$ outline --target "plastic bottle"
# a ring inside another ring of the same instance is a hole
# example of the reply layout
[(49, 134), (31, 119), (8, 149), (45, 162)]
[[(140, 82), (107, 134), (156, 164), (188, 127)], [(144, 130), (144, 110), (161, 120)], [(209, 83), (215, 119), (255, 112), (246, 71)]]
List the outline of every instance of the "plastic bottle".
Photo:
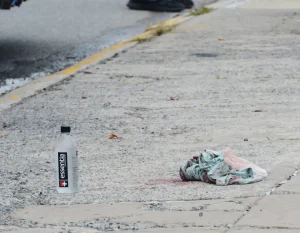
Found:
[(70, 135), (71, 130), (69, 126), (61, 126), (61, 135), (57, 144), (55, 152), (55, 156), (56, 178), (56, 188), (59, 193), (75, 193), (79, 191), (78, 182), (79, 177), (78, 160), (78, 152), (76, 144)]

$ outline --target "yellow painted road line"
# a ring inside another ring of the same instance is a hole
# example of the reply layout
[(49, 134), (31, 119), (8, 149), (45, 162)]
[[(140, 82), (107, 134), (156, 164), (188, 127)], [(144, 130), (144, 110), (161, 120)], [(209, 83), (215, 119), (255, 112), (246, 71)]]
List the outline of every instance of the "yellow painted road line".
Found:
[(91, 65), (99, 62), (103, 59), (106, 59), (114, 55), (116, 52), (125, 50), (136, 45), (138, 43), (134, 40), (147, 38), (153, 34), (154, 30), (159, 26), (175, 26), (191, 18), (186, 16), (178, 16), (178, 17), (171, 19), (159, 24), (154, 25), (150, 27), (144, 32), (128, 40), (118, 43), (91, 56), (81, 61), (76, 64), (61, 71), (57, 73), (31, 81), (30, 83), (26, 85), (16, 89), (0, 97), (0, 111), (9, 108), (13, 104), (15, 104), (19, 102), (23, 99), (27, 98), (41, 92), (46, 88), (50, 86), (54, 85), (63, 80), (70, 77), (75, 74), (79, 71), (84, 69)]
[(147, 31), (140, 34), (130, 39), (116, 44), (108, 48), (103, 50), (98, 53), (91, 56), (89, 58), (85, 59), (78, 63), (66, 69), (59, 72), (59, 74), (68, 75), (75, 73), (83, 66), (93, 63), (102, 58), (108, 53), (112, 52), (120, 48), (126, 44), (136, 40), (137, 39), (142, 39), (146, 38), (151, 35), (152, 35), (153, 30), (154, 30), (159, 26), (167, 26), (176, 25), (183, 21), (185, 19), (182, 17), (176, 17), (176, 18), (168, 20), (160, 24), (157, 24), (150, 27)]

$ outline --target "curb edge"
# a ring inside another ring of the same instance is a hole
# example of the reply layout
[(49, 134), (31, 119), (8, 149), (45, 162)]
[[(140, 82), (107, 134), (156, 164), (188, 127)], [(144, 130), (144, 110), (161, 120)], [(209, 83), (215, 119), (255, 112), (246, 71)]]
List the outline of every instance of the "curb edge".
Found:
[(152, 25), (149, 29), (142, 33), (135, 36), (128, 40), (123, 41), (113, 45), (108, 48), (104, 49), (97, 53), (92, 55), (77, 63), (63, 70), (48, 76), (42, 77), (31, 81), (27, 84), (11, 91), (7, 93), (0, 97), (0, 112), (7, 109), (23, 100), (33, 96), (42, 92), (47, 88), (51, 86), (55, 85), (66, 79), (71, 78), (77, 73), (102, 61), (108, 59), (112, 57), (117, 53), (127, 50), (137, 45), (139, 43), (133, 41), (139, 38), (148, 38), (158, 25), (170, 26), (173, 25), (178, 25), (193, 17), (188, 17), (185, 15), (180, 16), (167, 20), (159, 24)]

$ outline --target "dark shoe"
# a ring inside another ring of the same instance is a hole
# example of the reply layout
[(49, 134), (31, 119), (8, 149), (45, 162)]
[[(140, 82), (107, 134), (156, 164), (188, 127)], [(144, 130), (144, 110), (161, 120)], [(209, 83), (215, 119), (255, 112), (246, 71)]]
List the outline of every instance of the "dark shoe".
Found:
[(191, 0), (181, 0), (178, 2), (181, 2), (185, 7), (185, 8), (189, 9), (193, 7), (194, 6), (194, 2)]
[(140, 10), (154, 11), (165, 12), (179, 12), (185, 9), (185, 6), (180, 2), (177, 1), (179, 0), (130, 0), (127, 5), (129, 9)]
[(9, 0), (0, 0), (0, 9), (2, 9), (9, 10), (11, 7), (11, 2), (13, 1)]

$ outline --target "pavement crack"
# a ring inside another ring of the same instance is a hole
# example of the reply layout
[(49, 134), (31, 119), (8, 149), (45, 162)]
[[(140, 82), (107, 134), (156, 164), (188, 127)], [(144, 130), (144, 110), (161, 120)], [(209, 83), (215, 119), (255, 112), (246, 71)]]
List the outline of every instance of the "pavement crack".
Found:
[[(254, 206), (258, 204), (261, 200), (267, 196), (272, 195), (276, 189), (280, 187), (285, 184), (294, 177), (297, 176), (300, 171), (300, 170), (296, 170), (290, 175), (289, 175), (287, 179), (282, 181), (282, 182), (275, 184), (273, 188), (268, 191), (262, 196), (257, 198), (252, 204), (252, 205), (247, 208), (246, 212), (235, 221), (230, 228), (234, 227), (241, 219), (249, 213)], [(266, 229), (293, 229), (295, 228), (275, 227), (277, 228), (271, 227), (264, 227), (252, 226), (253, 228)], [(225, 229), (224, 233), (227, 233), (230, 229), (226, 230)], [(298, 227), (297, 229), (299, 229)]]
[(275, 187), (274, 187), (265, 193), (264, 196), (268, 196), (272, 194), (272, 192), (273, 194), (275, 190), (285, 184), (299, 173), (300, 170), (298, 170), (294, 171), (290, 176), (289, 175), (287, 179), (282, 181), (282, 182), (275, 184)]
[(245, 229), (245, 227), (251, 228), (254, 229), (261, 229), (276, 230), (300, 230), (300, 228), (298, 227), (291, 227), (275, 226), (269, 226), (271, 227), (265, 226), (259, 226), (249, 225), (251, 226), (247, 225), (242, 225), (234, 229)]

